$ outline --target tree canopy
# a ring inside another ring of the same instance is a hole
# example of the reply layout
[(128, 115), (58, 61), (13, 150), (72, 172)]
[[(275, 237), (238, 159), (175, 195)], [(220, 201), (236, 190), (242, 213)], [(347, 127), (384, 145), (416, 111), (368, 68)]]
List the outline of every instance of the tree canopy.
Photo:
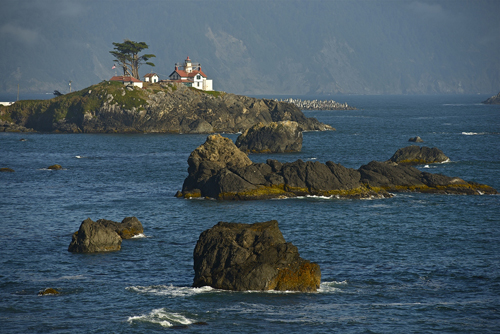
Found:
[(114, 51), (110, 51), (111, 55), (115, 56), (115, 61), (122, 67), (124, 76), (131, 76), (137, 79), (140, 79), (139, 74), (139, 67), (143, 64), (151, 66), (155, 66), (154, 63), (148, 61), (150, 58), (157, 57), (153, 54), (148, 54), (140, 55), (138, 54), (149, 46), (144, 42), (136, 42), (126, 39), (125, 39), (123, 43), (117, 43), (113, 42), (114, 47)]

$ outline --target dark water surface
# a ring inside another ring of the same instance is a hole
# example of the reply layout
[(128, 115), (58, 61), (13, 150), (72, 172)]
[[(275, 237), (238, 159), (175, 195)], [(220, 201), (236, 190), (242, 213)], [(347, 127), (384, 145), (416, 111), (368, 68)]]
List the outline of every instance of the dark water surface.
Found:
[[(270, 332), (285, 333), (393, 333), (398, 332), (499, 333), (500, 323), (500, 196), (454, 196), (404, 193), (390, 199), (372, 200), (346, 200), (314, 198), (240, 202), (177, 199), (173, 197), (187, 175), (187, 159), (191, 151), (205, 141), (207, 135), (135, 135), (25, 134), (0, 133), (0, 167), (12, 167), (16, 173), (0, 173), (0, 333), (149, 333), (170, 331), (187, 324), (183, 332), (240, 333)], [(418, 167), (424, 170), (488, 184), (500, 190), (500, 107), (477, 104), (488, 96), (349, 96), (341, 101), (360, 108), (354, 111), (305, 111), (306, 115), (336, 127), (336, 132), (306, 132), (301, 154), (249, 155), (256, 163), (272, 158), (282, 161), (308, 160), (331, 161), (355, 168), (372, 160), (386, 161), (399, 148), (409, 145), (408, 138), (418, 135), (426, 141), (423, 145), (440, 148), (452, 161), (448, 163)], [(318, 293), (228, 292), (205, 288), (190, 288), (194, 276), (192, 255), (199, 233), (222, 221), (250, 223), (277, 219), (286, 240), (295, 243), (303, 257), (321, 264), (322, 286)], [(72, 234), (86, 217), (119, 221), (128, 216), (137, 216), (145, 227), (145, 237), (124, 241), (120, 252), (90, 255), (67, 253)], [(38, 297), (37, 293), (48, 286), (59, 290), (61, 295)], [(50, 172), (46, 167), (58, 163), (65, 169)], [(234, 140), (238, 135), (226, 135)]]

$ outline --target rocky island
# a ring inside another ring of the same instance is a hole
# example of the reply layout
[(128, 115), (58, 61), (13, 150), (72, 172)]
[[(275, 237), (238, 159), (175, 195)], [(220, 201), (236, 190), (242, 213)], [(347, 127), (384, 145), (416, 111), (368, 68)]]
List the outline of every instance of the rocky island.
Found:
[[(195, 149), (188, 158), (188, 175), (183, 184), (182, 190), (175, 195), (183, 198), (200, 197), (235, 200), (281, 198), (311, 195), (320, 196), (334, 196), (342, 198), (361, 198), (392, 197), (390, 192), (413, 191), (427, 193), (456, 194), (497, 194), (496, 190), (489, 186), (465, 181), (460, 178), (422, 172), (414, 167), (392, 161), (381, 162), (373, 161), (357, 169), (347, 168), (339, 164), (328, 161), (324, 163), (298, 160), (291, 163), (282, 163), (276, 160), (268, 159), (266, 163), (253, 163), (244, 152), (238, 149), (230, 139), (217, 135), (210, 135), (204, 144)], [(392, 160), (413, 163), (412, 158), (416, 156), (418, 161), (433, 161), (435, 155), (440, 156), (436, 150), (415, 148), (407, 149), (408, 157), (398, 153)]]
[(233, 133), (242, 132), (260, 122), (264, 124), (281, 121), (293, 121), (298, 123), (301, 130), (334, 130), (331, 126), (321, 123), (313, 118), (306, 118), (300, 109), (293, 104), (266, 99), (260, 99), (214, 91), (202, 91), (182, 85), (166, 84), (147, 84), (145, 88), (127, 87), (117, 81), (104, 81), (86, 89), (46, 100), (32, 100), (18, 101), (10, 106), (0, 107), (0, 131), (28, 131), (72, 133), (205, 133), (224, 132)]

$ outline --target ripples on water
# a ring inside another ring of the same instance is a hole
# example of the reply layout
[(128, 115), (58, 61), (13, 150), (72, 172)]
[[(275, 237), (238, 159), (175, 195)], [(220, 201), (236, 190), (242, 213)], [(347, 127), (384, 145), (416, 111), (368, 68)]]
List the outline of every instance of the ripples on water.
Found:
[[(167, 328), (182, 328), (189, 332), (289, 332), (497, 332), (500, 321), (500, 278), (499, 231), (500, 201), (498, 196), (442, 196), (418, 194), (398, 194), (389, 200), (351, 200), (316, 197), (246, 202), (222, 202), (210, 200), (181, 200), (173, 197), (187, 175), (187, 159), (191, 151), (206, 140), (206, 135), (63, 135), (0, 133), (0, 167), (12, 167), (16, 173), (0, 173), (0, 206), (2, 213), (0, 228), (0, 320), (5, 333), (24, 332), (162, 332)], [(334, 161), (354, 169), (372, 160), (386, 160), (399, 148), (409, 145), (408, 138), (418, 135), (425, 140), (424, 145), (442, 149), (452, 161), (418, 168), (488, 184), (500, 189), (498, 174), (500, 167), (498, 106), (477, 105), (478, 97), (347, 97), (347, 102), (361, 109), (354, 111), (318, 111), (305, 113), (337, 128), (335, 132), (306, 132), (302, 153), (274, 155), (250, 155), (253, 161), (262, 162), (270, 158), (286, 161)], [(318, 293), (234, 292), (190, 287), (193, 278), (192, 253), (200, 233), (220, 221), (251, 222), (277, 219), (286, 240), (295, 243), (303, 257), (319, 263), (322, 271), (322, 283)], [(85, 218), (121, 220), (127, 216), (137, 216), (146, 229), (144, 237), (123, 241), (121, 252), (88, 255), (67, 253), (72, 234)], [(38, 297), (37, 292), (48, 287), (59, 289), (60, 295)], [(65, 167), (60, 171), (50, 171), (45, 168), (56, 163)], [(238, 135), (226, 135), (234, 140)]]

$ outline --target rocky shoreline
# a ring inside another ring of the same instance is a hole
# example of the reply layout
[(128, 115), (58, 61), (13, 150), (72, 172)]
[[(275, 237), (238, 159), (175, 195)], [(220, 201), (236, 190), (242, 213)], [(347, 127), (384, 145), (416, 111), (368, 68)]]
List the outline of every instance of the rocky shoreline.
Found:
[[(284, 102), (291, 103), (298, 107), (299, 109), (304, 110), (358, 110), (354, 107), (350, 106), (346, 103), (340, 103), (333, 100), (316, 100), (318, 99), (310, 100), (305, 100), (288, 98), (290, 99), (279, 100), (279, 102)], [(276, 98), (275, 101), (278, 101)]]
[(335, 130), (330, 126), (322, 123), (313, 118), (306, 118), (301, 110), (293, 104), (266, 99), (260, 99), (220, 92), (205, 92), (183, 86), (152, 84), (143, 89), (126, 87), (118, 82), (105, 81), (80, 91), (60, 96), (49, 100), (19, 101), (8, 107), (0, 107), (0, 131), (25, 131), (24, 128), (39, 132), (60, 133), (219, 133), (235, 133), (242, 132), (259, 122), (265, 124), (281, 121), (293, 121), (298, 123), (301, 131), (316, 131)]

